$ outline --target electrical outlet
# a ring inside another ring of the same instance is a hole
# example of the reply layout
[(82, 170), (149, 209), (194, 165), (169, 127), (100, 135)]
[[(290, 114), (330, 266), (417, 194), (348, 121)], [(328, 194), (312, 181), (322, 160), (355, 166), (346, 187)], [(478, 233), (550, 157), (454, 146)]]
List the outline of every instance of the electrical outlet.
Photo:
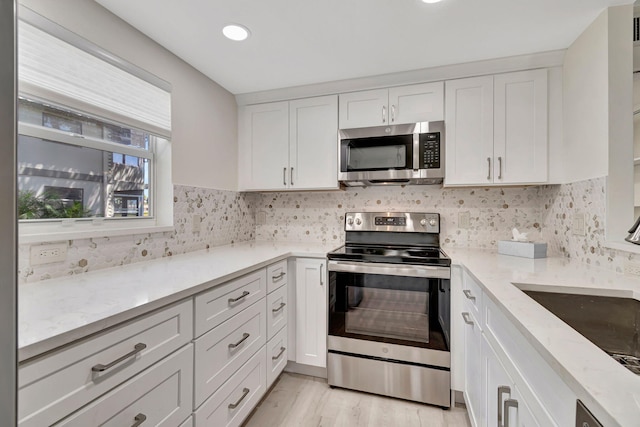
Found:
[(573, 215), (572, 228), (572, 233), (573, 235), (586, 236), (585, 217), (584, 213), (577, 213)]
[(458, 228), (463, 229), (469, 229), (470, 227), (470, 212), (466, 211), (467, 212), (460, 212), (458, 218)]
[(627, 261), (624, 264), (624, 273), (627, 274), (633, 275), (640, 276), (640, 263), (637, 262)]
[(198, 215), (193, 215), (192, 226), (192, 232), (195, 233), (199, 233), (201, 230), (201, 224), (202, 220), (200, 216)]
[(67, 256), (67, 242), (63, 243), (59, 243), (42, 245), (37, 245), (31, 246), (30, 253), (30, 265), (40, 265), (65, 261)]

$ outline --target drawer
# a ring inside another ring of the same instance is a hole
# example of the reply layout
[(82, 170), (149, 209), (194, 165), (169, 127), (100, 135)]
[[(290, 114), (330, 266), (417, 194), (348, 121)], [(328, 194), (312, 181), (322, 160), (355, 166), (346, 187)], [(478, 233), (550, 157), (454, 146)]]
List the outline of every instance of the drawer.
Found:
[(267, 293), (270, 293), (275, 290), (287, 283), (287, 261), (286, 259), (279, 262), (273, 264), (267, 267)]
[(215, 328), (195, 341), (195, 394), (194, 409), (201, 404), (213, 393), (257, 351), (266, 343), (266, 309), (264, 300), (262, 300)]
[[(544, 420), (545, 416), (553, 419), (557, 425), (573, 425), (575, 414), (575, 404), (576, 396), (555, 371), (547, 363), (538, 352), (503, 313), (494, 302), (487, 298), (485, 300), (486, 319), (485, 334), (489, 343), (510, 362), (504, 365), (511, 369), (510, 373), (526, 398), (527, 402), (538, 418)], [(540, 424), (545, 425), (545, 421)]]
[[(186, 301), (134, 320), (124, 325), (115, 327), (102, 334), (78, 342), (44, 357), (22, 364), (19, 368), (18, 378), (19, 422), (21, 426), (37, 426), (50, 425), (105, 393), (189, 342), (193, 337), (193, 328), (192, 299)], [(108, 366), (104, 371), (100, 372), (98, 364)], [(144, 349), (136, 350), (144, 345)]]
[(266, 350), (267, 382), (266, 387), (269, 388), (284, 369), (287, 363), (288, 348), (287, 331), (287, 327), (285, 326), (267, 343)]
[(271, 339), (279, 330), (287, 324), (288, 308), (288, 299), (287, 294), (288, 290), (288, 286), (283, 286), (267, 296), (267, 339)]
[(195, 427), (206, 427), (239, 426), (259, 402), (266, 390), (266, 351), (263, 347), (244, 365), (212, 396), (195, 412)]
[(266, 269), (262, 269), (218, 286), (206, 292), (195, 297), (195, 327), (196, 337), (202, 335), (251, 305), (266, 295)]
[[(463, 310), (473, 312), (477, 320), (484, 322), (481, 314), (482, 310), (483, 297), (484, 297), (482, 288), (473, 277), (468, 274), (467, 271), (463, 271)], [(482, 323), (480, 327), (484, 327)]]
[(130, 426), (135, 424), (172, 427), (178, 425), (190, 415), (192, 402), (192, 392), (191, 379), (193, 375), (193, 345), (188, 345), (120, 386), (71, 415), (55, 425), (60, 427), (113, 426)]

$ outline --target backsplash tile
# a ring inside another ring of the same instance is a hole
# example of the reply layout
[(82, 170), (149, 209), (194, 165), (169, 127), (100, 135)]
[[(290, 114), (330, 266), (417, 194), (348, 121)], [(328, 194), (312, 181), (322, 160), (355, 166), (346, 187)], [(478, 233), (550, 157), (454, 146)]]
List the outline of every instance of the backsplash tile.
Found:
[[(512, 228), (516, 227), (521, 231), (527, 231), (534, 240), (541, 235), (541, 213), (537, 187), (442, 188), (438, 186), (386, 187), (348, 188), (344, 191), (291, 193), (287, 192), (256, 194), (254, 205), (257, 212), (266, 212), (266, 223), (256, 225), (256, 239), (261, 240), (292, 241), (312, 240), (319, 242), (340, 244), (344, 242), (344, 213), (348, 211), (411, 211), (436, 212), (441, 215), (441, 242), (443, 246), (488, 248), (496, 246), (498, 240), (510, 238)], [(469, 229), (459, 229), (457, 225), (459, 212), (469, 212), (471, 221)]]
[[(79, 273), (184, 253), (241, 241), (253, 240), (255, 236), (254, 211), (248, 196), (243, 193), (174, 185), (174, 220), (175, 230), (171, 232), (155, 233), (87, 239), (70, 240), (66, 262), (34, 266), (29, 265), (30, 244), (19, 245), (18, 254), (18, 274), (20, 283), (30, 282)], [(193, 231), (194, 219), (201, 220), (199, 233)]]
[[(69, 241), (67, 262), (36, 266), (29, 266), (30, 244), (19, 245), (19, 283), (26, 283), (184, 253), (241, 241), (255, 240), (334, 243), (338, 246), (344, 242), (344, 213), (348, 211), (409, 211), (436, 212), (441, 215), (441, 244), (446, 247), (497, 248), (497, 240), (510, 239), (512, 227), (527, 233), (530, 239), (548, 243), (548, 256), (563, 255), (591, 265), (622, 271), (625, 260), (640, 261), (640, 256), (628, 252), (604, 248), (604, 225), (606, 205), (606, 178), (598, 178), (575, 183), (534, 187), (489, 187), (443, 188), (436, 186), (409, 186), (350, 188), (340, 191), (248, 193), (197, 188), (174, 185), (174, 231), (170, 232), (76, 240)], [(572, 218), (575, 212), (585, 212), (586, 236), (574, 236), (571, 231)], [(470, 228), (458, 229), (458, 215), (462, 212), (469, 212)], [(193, 232), (195, 219), (200, 219), (200, 232)], [(255, 217), (266, 216), (265, 222), (257, 225)]]

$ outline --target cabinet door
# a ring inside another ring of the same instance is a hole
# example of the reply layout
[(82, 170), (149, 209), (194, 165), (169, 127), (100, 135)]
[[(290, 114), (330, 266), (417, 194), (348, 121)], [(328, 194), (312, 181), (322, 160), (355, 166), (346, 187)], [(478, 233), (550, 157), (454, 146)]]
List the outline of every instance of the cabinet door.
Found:
[(427, 121), (437, 121), (444, 120), (444, 82), (436, 82), (431, 83), (389, 88), (389, 123), (394, 124), (413, 123)]
[(485, 371), (484, 373), (481, 354), (482, 348), (482, 332), (475, 317), (469, 311), (463, 311), (463, 318), (465, 323), (464, 328), (464, 355), (465, 375), (464, 384), (465, 398), (468, 411), (469, 417), (474, 427), (484, 427), (486, 414), (486, 395), (484, 394), (485, 382)]
[(296, 264), (296, 362), (303, 364), (326, 368), (327, 311), (326, 274), (326, 260), (298, 258)]
[(340, 129), (355, 128), (373, 126), (382, 126), (388, 124), (389, 113), (388, 108), (388, 89), (374, 90), (349, 93), (339, 95), (339, 125)]
[(494, 182), (511, 184), (526, 183), (539, 183), (546, 182), (548, 178), (548, 133), (547, 70), (543, 69), (497, 75), (494, 78), (495, 95), (494, 114)]
[(290, 104), (286, 101), (273, 103), (245, 106), (239, 108), (239, 126), (238, 130), (239, 160), (238, 166), (239, 174), (239, 186), (241, 190), (277, 190), (287, 188), (289, 184), (289, 113), (288, 108)]
[(294, 189), (338, 189), (337, 171), (338, 123), (338, 102), (337, 95), (290, 101), (290, 150), (289, 154), (290, 164), (289, 188)]
[(467, 185), (492, 183), (493, 179), (492, 167), (493, 163), (493, 76), (488, 76), (447, 81), (445, 92), (445, 124), (446, 128), (445, 157), (445, 185)]

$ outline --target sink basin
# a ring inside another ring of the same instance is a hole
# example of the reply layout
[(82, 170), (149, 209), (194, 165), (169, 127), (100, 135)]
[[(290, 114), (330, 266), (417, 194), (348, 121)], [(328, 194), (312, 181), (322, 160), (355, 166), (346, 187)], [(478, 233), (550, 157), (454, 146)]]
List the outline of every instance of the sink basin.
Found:
[(523, 289), (523, 292), (529, 296), (626, 367), (633, 372), (640, 375), (640, 347), (639, 343), (640, 325), (640, 301), (630, 298), (565, 293)]

